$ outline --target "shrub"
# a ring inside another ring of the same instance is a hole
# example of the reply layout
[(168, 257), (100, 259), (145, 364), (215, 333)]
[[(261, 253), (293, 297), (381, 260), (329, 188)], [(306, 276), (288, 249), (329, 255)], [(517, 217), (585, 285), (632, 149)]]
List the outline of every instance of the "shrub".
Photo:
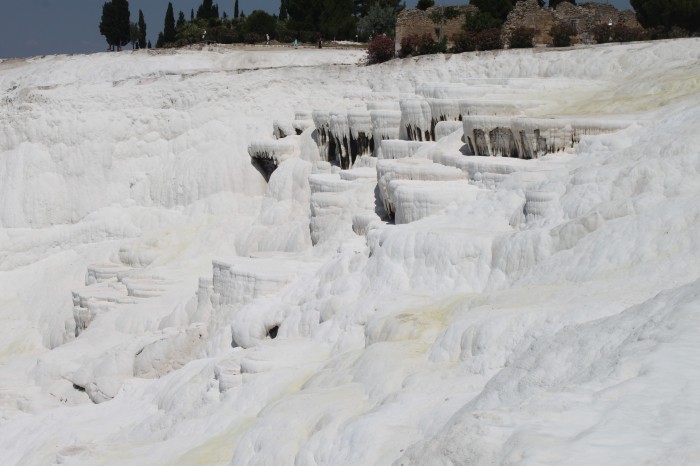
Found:
[(616, 23), (612, 28), (611, 32), (612, 36), (612, 40), (615, 42), (627, 42), (643, 40), (645, 39), (645, 35), (643, 31), (637, 28), (632, 28), (625, 25), (621, 23)]
[(629, 27), (621, 23), (617, 23), (611, 27), (606, 24), (600, 24), (594, 27), (592, 32), (595, 40), (599, 44), (611, 42), (627, 42), (643, 40), (646, 38), (646, 32), (640, 29)]
[(369, 64), (383, 63), (393, 58), (394, 54), (395, 43), (393, 39), (387, 35), (381, 34), (372, 39), (368, 45), (368, 60)]
[(401, 41), (401, 47), (398, 55), (402, 58), (409, 56), (413, 56), (437, 53), (442, 49), (446, 49), (446, 41), (436, 42), (430, 33), (426, 33), (421, 35), (413, 34), (404, 37)]
[(402, 38), (399, 51), (399, 57), (404, 58), (416, 54), (416, 42), (418, 37), (415, 33)]
[(491, 28), (478, 31), (465, 31), (453, 37), (454, 46), (452, 51), (456, 53), (475, 51), (480, 51), (493, 50), (502, 48), (501, 35), (501, 28)]
[(594, 39), (596, 43), (601, 44), (610, 42), (611, 38), (611, 28), (606, 24), (597, 24), (591, 31)]
[(678, 26), (673, 25), (668, 31), (666, 35), (668, 38), (673, 39), (690, 37), (691, 35), (689, 31), (679, 26)]
[(253, 32), (248, 32), (244, 34), (243, 38), (245, 43), (249, 44), (253, 44), (258, 43), (263, 41), (263, 36), (260, 34)]
[(576, 35), (577, 33), (573, 25), (569, 23), (564, 22), (560, 22), (553, 25), (548, 33), (552, 36), (553, 42), (554, 47), (566, 47), (571, 46), (572, 42), (571, 37)]
[(535, 34), (535, 30), (533, 28), (529, 28), (520, 26), (513, 30), (510, 37), (509, 46), (511, 49), (520, 48), (532, 48)]

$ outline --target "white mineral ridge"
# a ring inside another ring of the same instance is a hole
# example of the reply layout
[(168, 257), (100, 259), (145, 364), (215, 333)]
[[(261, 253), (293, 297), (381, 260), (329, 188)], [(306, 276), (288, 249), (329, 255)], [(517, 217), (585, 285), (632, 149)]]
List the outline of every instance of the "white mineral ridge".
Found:
[[(248, 52), (214, 47), (200, 51), (131, 52), (0, 60), (0, 460), (6, 465), (386, 465), (699, 464), (700, 452), (700, 38), (554, 50), (520, 50), (396, 60), (372, 67), (360, 66), (362, 51), (276, 48)], [(459, 124), (441, 125), (439, 142), (412, 146), (378, 139), (407, 133), (397, 120), (401, 101), (404, 123), (430, 131), (432, 106), (445, 119), (466, 108), (470, 115), (630, 122), (610, 134), (585, 134), (573, 148), (533, 160), (466, 156)], [(273, 121), (310, 120), (329, 125), (332, 111), (359, 108), (357, 127), (374, 133), (385, 161), (364, 157), (354, 170), (338, 173), (312, 143), (313, 127), (297, 138), (299, 157), (280, 157), (268, 184), (251, 162), (248, 146), (272, 139)], [(384, 221), (383, 200), (399, 219)]]

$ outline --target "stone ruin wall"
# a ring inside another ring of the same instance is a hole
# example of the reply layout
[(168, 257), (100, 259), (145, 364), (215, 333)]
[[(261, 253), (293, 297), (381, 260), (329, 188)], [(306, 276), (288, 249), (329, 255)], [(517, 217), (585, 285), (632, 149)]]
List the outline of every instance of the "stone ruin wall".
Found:
[[(441, 7), (431, 7), (424, 11), (416, 9), (405, 9), (400, 12), (397, 17), (396, 32), (396, 51), (400, 49), (401, 40), (405, 37), (413, 34), (422, 35), (426, 33), (430, 34), (436, 41), (439, 39), (435, 29), (439, 29), (439, 25), (433, 23), (430, 17), (431, 12)], [(469, 5), (453, 6), (459, 10), (459, 15), (455, 18), (447, 22), (443, 27), (443, 34), (448, 40), (448, 45), (452, 45), (452, 37), (456, 34), (462, 31), (466, 13), (471, 12), (475, 12), (478, 10), (475, 6)]]
[(611, 20), (613, 24), (622, 23), (628, 27), (641, 29), (634, 12), (630, 10), (617, 10), (613, 5), (594, 2), (585, 3), (578, 5), (574, 5), (568, 2), (562, 2), (555, 9), (545, 8), (540, 8), (536, 0), (527, 0), (518, 2), (504, 23), (502, 36), (504, 43), (508, 42), (511, 33), (516, 27), (523, 26), (535, 29), (535, 44), (552, 45), (552, 39), (548, 32), (551, 27), (557, 22), (565, 22), (574, 24), (578, 32), (575, 42), (588, 43), (594, 43), (592, 31), (595, 26), (601, 24), (608, 24)]
[[(502, 38), (507, 44), (513, 29), (519, 26), (523, 26), (535, 29), (535, 44), (552, 45), (552, 39), (548, 32), (555, 23), (561, 21), (570, 22), (575, 24), (579, 33), (574, 42), (593, 43), (592, 32), (593, 27), (599, 24), (607, 24), (611, 19), (613, 23), (622, 23), (629, 27), (636, 28), (641, 28), (633, 11), (629, 10), (620, 11), (610, 4), (591, 2), (576, 6), (568, 2), (561, 2), (556, 9), (540, 8), (536, 0), (526, 0), (517, 2), (504, 24)], [(400, 49), (401, 40), (405, 37), (412, 34), (422, 35), (428, 32), (437, 42), (438, 38), (435, 30), (440, 27), (430, 20), (430, 12), (441, 7), (432, 7), (424, 11), (416, 9), (406, 9), (398, 14), (396, 28), (396, 51)], [(456, 18), (447, 22), (443, 28), (443, 32), (448, 40), (448, 44), (452, 46), (452, 37), (462, 31), (466, 12), (474, 12), (478, 9), (471, 5), (461, 5), (455, 7), (461, 12)]]

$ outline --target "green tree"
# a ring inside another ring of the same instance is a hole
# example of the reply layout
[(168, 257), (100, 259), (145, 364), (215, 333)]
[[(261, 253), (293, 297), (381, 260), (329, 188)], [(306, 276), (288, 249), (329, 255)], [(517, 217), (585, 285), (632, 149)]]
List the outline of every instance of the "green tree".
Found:
[(289, 18), (289, 28), (293, 30), (319, 31), (319, 18), (322, 12), (322, 0), (286, 0), (285, 4)]
[(435, 4), (434, 0), (418, 0), (418, 2), (416, 8), (423, 11), (428, 10), (426, 9), (435, 5)]
[(197, 11), (196, 19), (219, 19), (218, 5), (214, 4), (212, 0), (203, 0)]
[(700, 32), (700, 0), (630, 0), (631, 5), (635, 11), (637, 18), (642, 26), (646, 28), (660, 28), (667, 32), (674, 27), (679, 27), (691, 32)]
[(354, 13), (356, 17), (361, 18), (365, 17), (368, 13), (371, 6), (372, 6), (370, 0), (354, 0)]
[(465, 18), (465, 22), (463, 29), (468, 32), (479, 32), (490, 29), (499, 28), (502, 24), (500, 20), (493, 17), (490, 13), (479, 11), (475, 13), (468, 13)]
[(576, 0), (549, 0), (549, 7), (552, 8), (556, 8), (557, 5), (563, 2), (568, 2), (574, 4), (572, 5), (576, 5)]
[(277, 23), (276, 18), (262, 10), (254, 10), (245, 20), (245, 31), (263, 36), (266, 34), (273, 36), (275, 34)]
[(353, 14), (354, 10), (354, 0), (323, 0), (322, 4), (323, 12), (319, 19), (318, 29), (322, 35), (329, 39), (331, 38), (340, 40), (354, 38), (356, 29), (356, 19)]
[[(234, 9), (234, 19), (238, 19), (239, 17), (239, 4), (238, 0), (235, 0)], [(282, 5), (284, 2), (284, 0), (282, 0)], [(281, 7), (282, 9), (282, 6)]]
[(129, 38), (132, 45), (132, 50), (139, 48), (139, 40), (140, 36), (138, 23), (130, 23), (130, 33)]
[(104, 36), (108, 44), (110, 50), (113, 50), (116, 45), (115, 30), (115, 16), (116, 18), (115, 8), (111, 1), (103, 4), (102, 14), (99, 26), (100, 34)]
[(513, 8), (514, 4), (511, 0), (470, 0), (470, 4), (478, 7), (481, 12), (490, 14), (494, 18), (500, 21), (501, 23), (505, 21), (508, 15)]
[(127, 0), (113, 0), (110, 2), (106, 2), (103, 7), (102, 15), (99, 27), (100, 33), (104, 36), (111, 50), (115, 49), (120, 50), (125, 45), (130, 42), (131, 29), (129, 5)]
[(180, 11), (178, 15), (178, 18), (176, 24), (176, 29), (179, 29), (185, 25), (187, 21), (186, 21), (185, 17), (184, 12)]
[(375, 37), (381, 34), (385, 34), (391, 37), (395, 35), (396, 14), (393, 7), (387, 5), (383, 6), (380, 2), (375, 2), (370, 7), (366, 15), (358, 20), (358, 29), (363, 37), (371, 36)]
[(176, 38), (176, 34), (175, 21), (173, 7), (171, 2), (169, 2), (166, 12), (164, 23), (164, 29), (162, 35), (162, 39), (164, 43), (169, 43), (174, 42)]
[(143, 12), (139, 9), (139, 18), (138, 22), (139, 38), (138, 37), (139, 48), (146, 48), (147, 44), (147, 26)]

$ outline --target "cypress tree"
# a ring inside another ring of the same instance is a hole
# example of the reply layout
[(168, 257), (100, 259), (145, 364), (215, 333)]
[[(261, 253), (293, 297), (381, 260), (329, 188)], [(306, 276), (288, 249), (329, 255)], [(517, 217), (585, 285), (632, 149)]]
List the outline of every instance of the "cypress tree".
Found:
[(103, 11), (99, 27), (101, 35), (104, 35), (111, 50), (121, 50), (121, 47), (129, 42), (131, 30), (129, 19), (128, 3), (124, 0), (115, 0), (110, 2), (106, 2), (103, 6)]
[(102, 14), (99, 26), (100, 33), (104, 36), (108, 44), (110, 50), (113, 50), (116, 45), (116, 41), (114, 31), (114, 17), (115, 19), (114, 5), (110, 2), (105, 2), (103, 6)]
[[(235, 0), (234, 9), (234, 19), (238, 19), (239, 17), (239, 4), (238, 0)], [(284, 0), (282, 0), (282, 5), (284, 2)]]
[(176, 25), (176, 29), (179, 29), (185, 25), (186, 21), (184, 13), (181, 11), (180, 10), (178, 17), (178, 19)]
[(203, 0), (202, 4), (199, 7), (197, 13), (197, 19), (215, 19), (219, 18), (218, 5), (213, 4), (212, 0)]
[(139, 19), (138, 23), (139, 35), (139, 48), (145, 48), (147, 44), (147, 27), (143, 13), (140, 9), (139, 11)]
[(288, 20), (288, 14), (285, 0), (281, 0), (279, 15), (279, 20), (284, 21)]
[(174, 42), (176, 38), (175, 21), (173, 7), (171, 2), (169, 2), (164, 21), (163, 40), (164, 43)]
[(147, 48), (150, 49), (152, 48), (151, 41), (149, 40), (147, 44)]
[(194, 15), (194, 11), (195, 10), (191, 9), (190, 21), (193, 21), (195, 17)]

